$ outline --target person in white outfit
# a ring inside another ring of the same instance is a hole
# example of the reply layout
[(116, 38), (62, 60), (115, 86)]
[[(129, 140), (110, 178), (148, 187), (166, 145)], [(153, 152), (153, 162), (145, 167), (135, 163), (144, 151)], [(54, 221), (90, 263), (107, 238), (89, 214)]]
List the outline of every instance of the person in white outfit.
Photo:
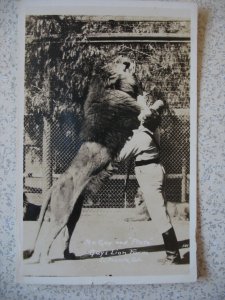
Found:
[(179, 263), (181, 259), (180, 257), (179, 248), (175, 232), (172, 225), (169, 215), (166, 208), (164, 196), (164, 178), (165, 172), (163, 167), (160, 162), (160, 156), (159, 135), (157, 131), (161, 120), (161, 114), (164, 104), (162, 100), (158, 100), (149, 108), (145, 105), (143, 105), (143, 109), (140, 115), (141, 124), (138, 129), (133, 131), (133, 135), (130, 140), (127, 141), (124, 147), (121, 151), (119, 157), (120, 160), (125, 160), (133, 156), (135, 157), (135, 174), (146, 204), (146, 206), (153, 222), (155, 223), (155, 227), (162, 235), (165, 247), (166, 255), (165, 263)]

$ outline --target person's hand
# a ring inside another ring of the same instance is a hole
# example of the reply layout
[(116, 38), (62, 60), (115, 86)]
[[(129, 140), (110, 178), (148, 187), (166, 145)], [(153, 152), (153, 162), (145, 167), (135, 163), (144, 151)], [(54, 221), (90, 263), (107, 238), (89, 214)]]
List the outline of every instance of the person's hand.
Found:
[(150, 109), (148, 108), (146, 109), (141, 110), (141, 112), (138, 116), (138, 119), (142, 124), (148, 115), (149, 117), (152, 113)]
[(151, 105), (150, 109), (152, 109), (159, 113), (159, 115), (162, 111), (164, 107), (164, 102), (162, 100), (159, 100), (155, 101), (153, 105)]
[(147, 95), (149, 95), (145, 92), (143, 92), (143, 95), (139, 95), (137, 98), (137, 101), (138, 105), (142, 108), (140, 109), (145, 109), (147, 106), (148, 108), (147, 103)]
[(137, 102), (141, 109), (141, 111), (138, 117), (138, 120), (141, 122), (143, 122), (146, 116), (146, 115), (150, 115), (151, 113), (151, 112), (147, 104), (147, 97), (148, 93), (144, 92), (143, 91), (143, 95), (139, 95), (137, 98)]

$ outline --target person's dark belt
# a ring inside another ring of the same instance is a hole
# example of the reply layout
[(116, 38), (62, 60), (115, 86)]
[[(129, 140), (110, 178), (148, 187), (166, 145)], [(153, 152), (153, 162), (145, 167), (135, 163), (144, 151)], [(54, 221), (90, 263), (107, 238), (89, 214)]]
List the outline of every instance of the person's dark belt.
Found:
[(156, 159), (143, 160), (139, 161), (135, 161), (135, 166), (141, 166), (150, 164), (154, 163), (158, 164), (156, 163), (160, 163), (160, 159), (158, 158), (154, 158)]

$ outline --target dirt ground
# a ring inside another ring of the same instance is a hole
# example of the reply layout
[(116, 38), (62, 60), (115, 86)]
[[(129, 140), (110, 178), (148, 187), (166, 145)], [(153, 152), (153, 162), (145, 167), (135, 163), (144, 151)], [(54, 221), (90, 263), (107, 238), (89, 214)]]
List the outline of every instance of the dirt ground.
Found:
[[(181, 265), (163, 265), (161, 261), (165, 256), (162, 237), (153, 226), (151, 221), (128, 222), (124, 219), (134, 214), (134, 209), (129, 209), (84, 209), (71, 240), (70, 250), (76, 253), (77, 260), (64, 260), (62, 256), (62, 240), (66, 234), (62, 232), (54, 243), (50, 252), (50, 255), (53, 260), (52, 264), (24, 264), (24, 276), (90, 276), (129, 276), (184, 275), (189, 273), (189, 262), (188, 258), (189, 250), (189, 245), (187, 240), (189, 239), (189, 222), (173, 219), (173, 224), (179, 241), (182, 245), (180, 251), (183, 261)], [(34, 241), (37, 222), (33, 221), (26, 221), (24, 224), (24, 249), (28, 249), (32, 246)], [(44, 225), (48, 227), (48, 222)]]

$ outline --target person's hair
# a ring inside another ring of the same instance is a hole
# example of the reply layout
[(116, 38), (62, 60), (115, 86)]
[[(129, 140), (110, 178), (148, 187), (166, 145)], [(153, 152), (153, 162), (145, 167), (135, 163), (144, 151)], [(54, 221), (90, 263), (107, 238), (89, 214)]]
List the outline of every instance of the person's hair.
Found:
[(156, 129), (161, 123), (161, 118), (160, 114), (156, 111), (152, 109), (151, 110), (151, 114), (146, 116), (143, 122), (143, 126), (150, 130), (150, 131), (154, 132)]

